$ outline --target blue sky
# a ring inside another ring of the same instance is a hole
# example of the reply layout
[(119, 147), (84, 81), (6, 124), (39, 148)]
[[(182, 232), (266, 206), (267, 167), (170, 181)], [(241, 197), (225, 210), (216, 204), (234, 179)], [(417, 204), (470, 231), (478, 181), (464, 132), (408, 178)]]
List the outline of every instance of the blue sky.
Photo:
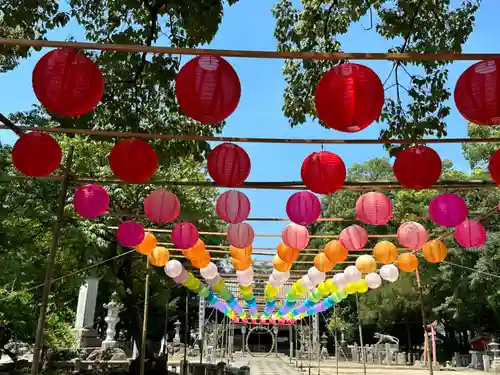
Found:
[[(281, 71), (283, 60), (247, 59), (235, 58), (229, 59), (238, 73), (242, 84), (242, 95), (240, 104), (228, 121), (222, 135), (250, 137), (309, 138), (343, 138), (342, 133), (324, 129), (315, 122), (291, 129), (282, 113), (284, 81)], [(270, 10), (276, 0), (243, 1), (227, 9), (219, 32), (210, 47), (228, 49), (275, 50), (276, 43), (273, 36), (275, 21)], [(248, 181), (280, 181), (299, 180), (302, 161), (310, 153), (321, 149), (320, 145), (242, 144), (251, 157), (253, 167)], [(27, 109), (36, 101), (31, 86), (31, 73), (34, 65), (42, 53), (35, 53), (30, 59), (23, 61), (20, 67), (14, 71), (0, 75), (0, 87), (8, 88), (0, 101), (0, 112), (5, 114)], [(477, 14), (475, 30), (464, 47), (464, 52), (496, 52), (500, 50), (498, 14), (500, 0), (483, 0), (483, 4)], [(292, 192), (263, 190), (245, 190), (252, 204), (251, 217), (286, 217), (285, 204)], [(385, 52), (393, 45), (372, 31), (365, 31), (361, 24), (354, 24), (346, 35), (339, 37), (344, 50), (348, 52)], [(387, 155), (381, 145), (358, 146), (328, 145), (324, 149), (339, 154), (348, 167), (355, 163), (361, 163), (371, 158)], [(434, 147), (443, 159), (451, 159), (458, 169), (469, 169), (462, 156), (460, 145), (440, 145)], [(449, 137), (467, 137), (466, 123), (452, 103), (452, 113), (447, 120)], [(81, 31), (74, 25), (52, 32), (48, 39), (63, 40), (70, 34), (78, 40), (84, 40)], [(391, 61), (359, 61), (372, 68), (383, 80), (390, 73)], [(286, 223), (274, 223), (260, 222), (252, 224), (257, 233), (280, 233)], [(453, 87), (460, 74), (474, 62), (457, 62), (450, 66), (449, 84)], [(382, 125), (376, 123), (365, 130), (349, 137), (364, 138), (377, 138)], [(257, 238), (253, 247), (275, 247), (279, 243), (279, 238)], [(7, 131), (0, 131), (0, 142), (13, 143), (16, 137)], [(367, 26), (370, 22), (366, 19), (361, 22)], [(395, 95), (390, 89), (385, 95)], [(259, 20), (257, 24), (250, 20)]]

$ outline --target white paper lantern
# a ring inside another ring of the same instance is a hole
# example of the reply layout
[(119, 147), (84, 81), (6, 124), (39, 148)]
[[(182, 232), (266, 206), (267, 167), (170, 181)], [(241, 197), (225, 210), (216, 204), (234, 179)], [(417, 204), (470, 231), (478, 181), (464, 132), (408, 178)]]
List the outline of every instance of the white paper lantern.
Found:
[(217, 284), (220, 280), (221, 279), (220, 275), (217, 275), (215, 278), (211, 279), (205, 279), (205, 281), (206, 281), (208, 285), (212, 286), (217, 285)]
[(180, 275), (184, 268), (180, 262), (176, 260), (171, 260), (165, 265), (164, 270), (165, 272), (169, 277), (174, 278)]
[(356, 267), (357, 266), (349, 266), (345, 268), (344, 273), (345, 278), (348, 283), (355, 283), (361, 280), (362, 274)]
[(280, 288), (284, 283), (284, 281), (275, 279), (272, 275), (269, 278), (269, 282), (273, 288)]
[(342, 290), (347, 286), (348, 282), (346, 279), (344, 274), (342, 273), (337, 273), (332, 278), (334, 283), (339, 290)]
[(326, 277), (326, 273), (320, 271), (315, 267), (311, 267), (308, 271), (308, 276), (309, 278), (313, 283), (316, 286), (320, 283), (324, 281)]
[(174, 278), (173, 279), (177, 284), (181, 284), (187, 281), (188, 279), (188, 274), (187, 270), (183, 268), (181, 274)]
[(304, 275), (301, 279), (301, 284), (306, 290), (310, 291), (314, 289), (315, 287), (314, 283), (312, 282), (308, 276), (309, 275)]
[(248, 269), (241, 271), (236, 271), (236, 274), (239, 284), (243, 286), (247, 286), (250, 285), (253, 281), (253, 277), (254, 275), (252, 267), (249, 267)]
[(214, 279), (218, 274), (218, 270), (216, 265), (212, 262), (211, 262), (204, 268), (200, 269), (200, 273), (202, 277), (206, 280)]
[(375, 289), (381, 286), (382, 282), (382, 280), (380, 276), (376, 273), (370, 273), (365, 276), (365, 281), (367, 285), (370, 289)]
[(390, 264), (382, 266), (379, 272), (381, 278), (387, 281), (392, 282), (396, 281), (397, 280), (399, 276), (399, 272), (398, 268), (394, 265), (393, 264)]
[(275, 269), (273, 269), (272, 273), (272, 277), (277, 280), (280, 281), (286, 282), (290, 277), (290, 272), (282, 272)]

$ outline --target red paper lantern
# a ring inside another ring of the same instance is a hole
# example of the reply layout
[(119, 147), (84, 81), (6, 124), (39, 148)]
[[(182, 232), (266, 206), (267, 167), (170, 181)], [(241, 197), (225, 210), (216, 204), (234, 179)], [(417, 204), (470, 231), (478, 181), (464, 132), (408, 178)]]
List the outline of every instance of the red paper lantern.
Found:
[(235, 144), (229, 143), (223, 143), (214, 148), (208, 155), (208, 171), (213, 180), (219, 185), (229, 187), (236, 187), (241, 185), (247, 178), (250, 172), (251, 166), (250, 158), (244, 149)]
[(173, 243), (177, 248), (182, 249), (188, 249), (194, 246), (197, 242), (199, 238), (199, 234), (197, 229), (192, 223), (188, 222), (182, 222), (177, 224), (176, 224), (171, 233), (171, 239)]
[(145, 237), (145, 232), (141, 224), (137, 223), (133, 221), (126, 221), (121, 224), (118, 228), (117, 233), (117, 239), (119, 243), (123, 246), (130, 247), (135, 247), (141, 244)]
[(309, 242), (309, 233), (306, 227), (293, 223), (288, 225), (284, 229), (282, 233), (282, 238), (283, 242), (287, 247), (299, 250), (306, 248)]
[(230, 224), (228, 228), (227, 235), (227, 242), (231, 245), (237, 248), (245, 248), (252, 245), (255, 235), (253, 228), (249, 224), (245, 223), (241, 223), (239, 224)]
[(440, 177), (442, 168), (441, 160), (436, 151), (426, 146), (413, 146), (401, 151), (397, 156), (393, 166), (393, 171), (396, 178), (404, 187), (418, 190), (427, 189), (437, 182)]
[(87, 57), (74, 49), (56, 49), (46, 54), (37, 62), (32, 75), (32, 83), (35, 95), (47, 111), (62, 117), (71, 117), (83, 115), (93, 110), (102, 98), (104, 90), (104, 82), (101, 71), (95, 63)]
[(301, 177), (306, 187), (313, 192), (319, 194), (332, 194), (341, 188), (345, 181), (346, 177), (346, 168), (342, 159), (336, 154), (326, 151), (325, 151), (311, 153), (303, 162), (301, 170)]
[(369, 192), (362, 195), (357, 201), (355, 210), (357, 219), (366, 224), (379, 225), (384, 225), (392, 218), (392, 204), (388, 197), (382, 193), (376, 192)]
[(365, 129), (380, 116), (384, 103), (384, 89), (381, 80), (369, 67), (352, 63), (346, 63), (334, 67), (323, 76), (316, 88), (315, 99), (316, 112), (319, 119), (328, 127), (339, 131), (351, 133)]
[(37, 132), (23, 134), (16, 142), (12, 151), (12, 160), (15, 167), (22, 173), (26, 175), (35, 177), (48, 175), (55, 171), (60, 165), (62, 158), (62, 150), (56, 141), (49, 135)]
[(216, 204), (216, 211), (218, 216), (225, 221), (229, 223), (236, 224), (240, 223), (247, 219), (249, 215), (250, 211), (250, 202), (247, 196), (243, 193), (238, 191), (231, 190), (225, 192), (218, 197)]
[(479, 222), (472, 220), (465, 220), (455, 228), (454, 236), (457, 242), (462, 246), (466, 248), (474, 248), (482, 246), (485, 242), (487, 237), (486, 231), (483, 225)]
[(490, 158), (489, 161), (488, 168), (491, 178), (495, 181), (497, 185), (500, 185), (500, 150), (496, 150)]
[(406, 222), (400, 225), (397, 231), (398, 240), (400, 244), (407, 248), (416, 250), (421, 248), (428, 240), (428, 233), (424, 226), (419, 223), (409, 221), (411, 222)]
[(90, 219), (95, 218), (107, 212), (110, 200), (106, 189), (97, 184), (87, 184), (78, 188), (75, 193), (73, 202), (75, 210), (82, 216)]
[(113, 147), (110, 156), (110, 166), (114, 174), (122, 180), (128, 183), (143, 183), (149, 180), (154, 174), (158, 165), (158, 158), (152, 146), (145, 142), (139, 139), (127, 139), (120, 142)]
[(223, 58), (216, 56), (205, 55), (194, 58), (184, 65), (177, 76), (176, 81), (176, 94), (179, 105), (182, 111), (188, 116), (195, 120), (205, 124), (214, 124), (224, 121), (236, 108), (239, 102), (241, 94), (241, 85), (237, 74), (233, 67)]
[(150, 193), (144, 202), (144, 210), (147, 217), (154, 223), (168, 223), (173, 221), (179, 217), (180, 211), (180, 203), (175, 194), (163, 188), (159, 188)]
[(454, 98), (457, 108), (464, 118), (475, 124), (482, 125), (500, 125), (500, 59), (490, 59), (476, 63), (468, 68), (458, 79), (454, 92)]
[(321, 213), (321, 204), (318, 198), (313, 193), (306, 191), (302, 191), (293, 194), (288, 200), (286, 206), (286, 211), (289, 218), (294, 223), (305, 226), (312, 224), (318, 219)]
[(362, 227), (358, 225), (352, 225), (344, 229), (343, 229), (339, 236), (339, 240), (344, 247), (349, 250), (359, 250), (364, 247), (368, 240), (368, 234), (366, 230)]

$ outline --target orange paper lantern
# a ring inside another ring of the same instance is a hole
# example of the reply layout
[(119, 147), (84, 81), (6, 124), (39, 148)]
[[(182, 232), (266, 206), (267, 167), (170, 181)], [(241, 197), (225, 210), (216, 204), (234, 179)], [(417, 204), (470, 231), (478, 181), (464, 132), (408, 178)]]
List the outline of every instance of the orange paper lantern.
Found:
[(375, 259), (371, 256), (366, 254), (359, 256), (356, 260), (356, 264), (355, 262), (356, 267), (361, 273), (366, 274), (370, 273), (375, 272), (377, 267)]
[(156, 237), (151, 233), (146, 231), (143, 241), (135, 248), (137, 252), (146, 255), (150, 254), (155, 248), (157, 243)]
[(287, 272), (291, 269), (292, 265), (291, 263), (286, 262), (283, 260), (277, 255), (276, 254), (273, 258), (273, 266), (277, 271), (282, 272)]
[(291, 263), (297, 260), (299, 254), (299, 250), (287, 246), (282, 242), (280, 242), (277, 249), (277, 253), (279, 257), (280, 258), (287, 263)]
[(325, 246), (324, 251), (325, 254), (332, 263), (337, 263), (342, 262), (347, 258), (348, 254), (348, 249), (344, 247), (340, 241), (336, 240), (333, 240), (328, 242)]
[(416, 256), (412, 253), (404, 253), (400, 255), (399, 256), (397, 260), (397, 265), (402, 271), (407, 272), (413, 272), (417, 269), (418, 265), (418, 260)]
[(183, 255), (190, 260), (197, 259), (204, 257), (207, 252), (206, 249), (205, 243), (200, 239), (198, 239), (198, 240), (194, 246), (190, 248), (183, 250), (182, 251)]
[(315, 256), (314, 261), (314, 265), (319, 271), (324, 272), (330, 272), (334, 265), (334, 263), (329, 260), (327, 256), (323, 253), (320, 253)]
[(442, 241), (438, 240), (430, 240), (423, 246), (422, 251), (424, 258), (429, 262), (434, 263), (438, 263), (442, 261), (446, 258), (447, 254), (447, 247)]
[(207, 267), (211, 260), (210, 254), (205, 250), (201, 255), (199, 258), (191, 259), (191, 263), (193, 266), (194, 267), (200, 269)]
[(248, 269), (252, 264), (252, 259), (249, 257), (244, 257), (246, 258), (239, 259), (233, 258), (232, 261), (233, 268), (239, 271), (243, 271)]
[(148, 255), (149, 263), (154, 266), (162, 267), (166, 265), (169, 260), (169, 250), (163, 247), (155, 247), (152, 252)]
[(239, 259), (242, 258), (251, 256), (252, 252), (252, 246), (249, 246), (245, 248), (239, 248), (232, 246), (229, 247), (231, 257)]
[(392, 243), (388, 241), (379, 241), (375, 246), (373, 250), (373, 254), (377, 262), (381, 262), (385, 264), (391, 264), (395, 262), (398, 256), (398, 251), (396, 246)]

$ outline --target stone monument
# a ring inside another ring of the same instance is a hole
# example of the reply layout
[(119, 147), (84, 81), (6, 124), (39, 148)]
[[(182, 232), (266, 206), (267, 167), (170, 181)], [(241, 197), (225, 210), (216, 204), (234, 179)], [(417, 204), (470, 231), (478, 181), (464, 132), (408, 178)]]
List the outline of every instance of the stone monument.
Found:
[(107, 324), (106, 337), (101, 346), (104, 350), (115, 347), (117, 343), (115, 339), (116, 333), (116, 324), (120, 321), (119, 314), (120, 311), (124, 306), (117, 302), (117, 297), (116, 292), (112, 294), (111, 300), (108, 304), (104, 304), (103, 307), (108, 310), (107, 317), (106, 315), (105, 321)]
[(97, 347), (101, 345), (97, 332), (93, 328), (98, 290), (99, 278), (91, 276), (89, 276), (80, 288), (79, 292), (74, 331), (75, 331), (76, 341), (78, 348), (93, 347)]

